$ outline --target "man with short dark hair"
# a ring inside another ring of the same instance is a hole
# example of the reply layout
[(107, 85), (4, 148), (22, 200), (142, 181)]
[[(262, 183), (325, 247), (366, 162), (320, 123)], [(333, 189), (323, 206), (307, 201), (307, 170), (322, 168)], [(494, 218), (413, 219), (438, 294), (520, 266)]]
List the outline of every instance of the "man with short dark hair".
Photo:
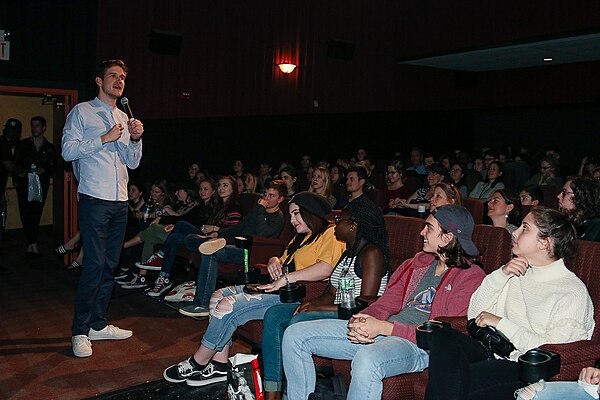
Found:
[[(31, 128), (31, 137), (23, 139), (15, 149), (15, 162), (22, 172), (13, 177), (16, 188), (20, 216), (23, 228), (28, 244), (26, 255), (29, 259), (40, 257), (38, 246), (39, 227), (43, 210), (49, 189), (50, 177), (54, 175), (56, 154), (55, 147), (44, 136), (46, 129), (46, 119), (40, 115), (31, 118), (30, 124)], [(29, 201), (28, 197), (29, 189), (29, 177), (28, 172), (35, 173), (39, 177), (41, 189), (41, 201)]]
[(368, 199), (364, 193), (364, 188), (368, 178), (368, 174), (365, 168), (361, 167), (352, 167), (347, 170), (345, 186), (348, 196), (337, 200), (334, 209), (342, 210), (349, 202), (359, 199)]
[(110, 60), (99, 63), (96, 72), (97, 97), (93, 100), (76, 105), (67, 116), (62, 139), (62, 155), (66, 162), (72, 161), (75, 175), (78, 180), (78, 203), (79, 225), (84, 249), (84, 264), (77, 291), (72, 329), (73, 353), (78, 357), (92, 356), (92, 346), (90, 340), (123, 339), (131, 337), (133, 333), (108, 324), (106, 314), (114, 285), (114, 270), (117, 265), (123, 242), (127, 220), (128, 180), (127, 168), (138, 168), (142, 155), (141, 137), (144, 130), (141, 121), (129, 117), (116, 107), (116, 102), (123, 94), (128, 71), (127, 66), (120, 60)]
[(287, 193), (287, 188), (283, 180), (275, 180), (268, 183), (264, 194), (252, 211), (237, 224), (220, 230), (211, 235), (219, 238), (213, 240), (205, 241), (208, 236), (188, 235), (185, 239), (185, 245), (188, 250), (197, 250), (202, 254), (196, 282), (196, 290), (194, 300), (192, 304), (182, 308), (178, 311), (183, 315), (197, 317), (209, 315), (208, 307), (210, 299), (216, 287), (218, 265), (226, 263), (244, 265), (244, 253), (243, 249), (230, 245), (226, 245), (225, 238), (238, 237), (244, 237), (256, 235), (263, 237), (276, 237), (280, 234), (284, 221), (284, 217), (280, 207)]

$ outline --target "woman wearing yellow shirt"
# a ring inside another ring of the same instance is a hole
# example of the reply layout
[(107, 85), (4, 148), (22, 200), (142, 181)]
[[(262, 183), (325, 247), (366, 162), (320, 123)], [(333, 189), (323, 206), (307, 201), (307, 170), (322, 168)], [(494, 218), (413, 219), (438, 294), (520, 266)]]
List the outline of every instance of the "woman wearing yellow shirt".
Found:
[[(278, 294), (250, 294), (244, 293), (242, 284), (217, 290), (211, 298), (209, 309), (211, 318), (198, 350), (187, 359), (166, 369), (162, 375), (167, 381), (176, 383), (185, 382), (191, 386), (202, 386), (217, 382), (221, 382), (227, 380), (227, 364), (232, 336), (237, 327), (251, 320), (261, 320), (270, 307), (281, 304)], [(275, 281), (263, 288), (274, 289), (284, 286), (287, 282), (306, 281), (317, 281), (329, 277), (335, 264), (345, 249), (345, 244), (334, 237), (334, 225), (327, 220), (327, 216), (331, 211), (331, 206), (322, 196), (309, 192), (300, 192), (292, 198), (289, 206), (290, 220), (295, 232), (282, 257), (272, 257), (268, 264), (268, 272)]]

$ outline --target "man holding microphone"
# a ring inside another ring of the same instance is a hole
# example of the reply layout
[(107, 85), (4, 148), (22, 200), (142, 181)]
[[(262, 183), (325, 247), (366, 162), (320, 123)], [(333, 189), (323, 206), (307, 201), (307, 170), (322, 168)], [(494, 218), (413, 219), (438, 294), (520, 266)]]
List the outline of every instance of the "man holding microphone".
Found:
[(92, 340), (125, 339), (131, 337), (133, 333), (108, 324), (106, 314), (114, 284), (114, 270), (117, 265), (124, 237), (127, 217), (127, 191), (128, 175), (127, 168), (137, 169), (142, 156), (142, 143), (143, 125), (139, 120), (128, 118), (127, 114), (116, 107), (117, 99), (123, 95), (128, 69), (121, 59), (100, 62), (96, 70), (97, 97), (93, 100), (78, 104), (68, 114), (62, 136), (62, 155), (65, 161), (73, 161), (73, 170), (78, 182), (78, 220), (84, 250), (84, 264), (76, 295), (72, 328), (73, 354), (78, 357), (92, 356)]

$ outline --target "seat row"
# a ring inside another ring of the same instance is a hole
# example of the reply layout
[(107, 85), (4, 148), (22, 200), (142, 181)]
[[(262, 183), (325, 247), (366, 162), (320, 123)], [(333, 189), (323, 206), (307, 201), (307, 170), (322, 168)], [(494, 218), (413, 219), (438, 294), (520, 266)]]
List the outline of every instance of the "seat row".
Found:
[[(390, 242), (390, 254), (392, 265), (397, 267), (405, 260), (412, 257), (422, 249), (423, 243), (419, 234), (424, 226), (424, 221), (417, 218), (397, 216), (386, 216), (385, 220)], [(480, 252), (480, 261), (485, 272), (489, 273), (506, 263), (511, 257), (512, 238), (505, 229), (484, 225), (475, 225), (473, 240)], [(560, 345), (548, 345), (543, 347), (560, 353), (562, 358), (561, 371), (554, 379), (567, 380), (575, 380), (583, 367), (593, 365), (600, 351), (600, 332), (597, 324), (592, 340)], [(566, 264), (586, 284), (595, 307), (595, 319), (597, 322), (600, 303), (600, 276), (595, 269), (600, 263), (600, 243), (579, 241), (577, 252), (571, 260), (566, 260)], [(423, 399), (427, 382), (427, 371), (419, 373), (413, 373), (384, 379), (383, 399)], [(251, 321), (237, 329), (236, 334), (251, 344), (256, 351), (261, 348), (262, 334), (262, 321)], [(320, 357), (314, 357), (316, 365), (331, 366), (335, 372), (345, 375), (346, 382), (350, 381), (350, 361), (325, 359)], [(321, 294), (326, 284), (322, 282), (305, 282), (307, 286), (307, 299), (315, 298)], [(450, 318), (449, 320), (455, 328), (466, 331), (466, 318)], [(266, 262), (269, 258), (261, 260), (252, 260), (259, 262)]]

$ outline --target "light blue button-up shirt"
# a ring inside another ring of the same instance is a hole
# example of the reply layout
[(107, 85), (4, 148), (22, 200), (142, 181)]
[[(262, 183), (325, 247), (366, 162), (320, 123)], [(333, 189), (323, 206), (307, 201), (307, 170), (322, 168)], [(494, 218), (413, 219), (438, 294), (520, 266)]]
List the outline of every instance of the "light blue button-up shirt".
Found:
[[(128, 197), (127, 190), (128, 176), (127, 167), (134, 169), (138, 167), (142, 156), (142, 145), (141, 141), (137, 143), (130, 142), (130, 136), (127, 126), (128, 117), (124, 112), (103, 102), (98, 97), (93, 100), (78, 104), (68, 114), (63, 132), (62, 143), (62, 156), (65, 161), (73, 161), (73, 170), (79, 183), (78, 193), (85, 194), (100, 199), (112, 201), (127, 201)], [(100, 137), (107, 133), (116, 123), (120, 123), (124, 128), (120, 139), (103, 145)]]

